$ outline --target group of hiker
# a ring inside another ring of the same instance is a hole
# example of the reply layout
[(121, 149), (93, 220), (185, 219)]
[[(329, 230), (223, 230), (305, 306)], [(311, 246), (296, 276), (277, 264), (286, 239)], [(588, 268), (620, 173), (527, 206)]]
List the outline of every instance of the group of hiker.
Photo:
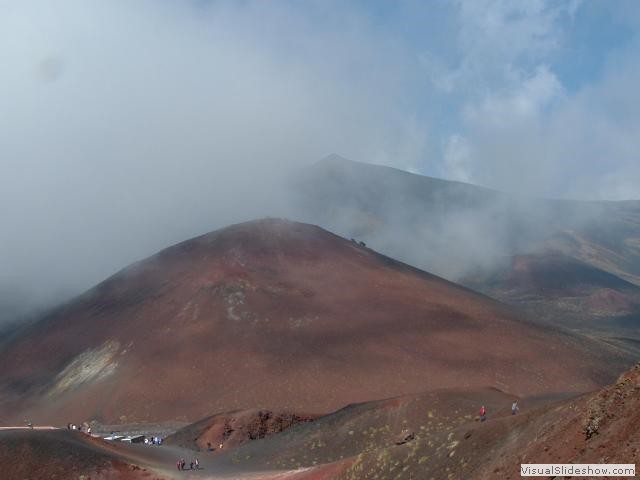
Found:
[(188, 470), (186, 467), (186, 463), (184, 459), (185, 458), (182, 458), (176, 462), (177, 469), (178, 471), (193, 470), (199, 470), (200, 468), (198, 457), (194, 459), (190, 462)]
[[(482, 405), (479, 412), (479, 418), (481, 422), (482, 422), (486, 421), (487, 417), (487, 408), (483, 405)], [(514, 415), (519, 411), (518, 401), (514, 400), (511, 406), (511, 414)]]
[(83, 431), (89, 435), (91, 435), (92, 431), (92, 430), (90, 425), (85, 425), (84, 428), (82, 424), (78, 425), (77, 425), (73, 423), (69, 423), (68, 422), (67, 427), (68, 430), (72, 430)]

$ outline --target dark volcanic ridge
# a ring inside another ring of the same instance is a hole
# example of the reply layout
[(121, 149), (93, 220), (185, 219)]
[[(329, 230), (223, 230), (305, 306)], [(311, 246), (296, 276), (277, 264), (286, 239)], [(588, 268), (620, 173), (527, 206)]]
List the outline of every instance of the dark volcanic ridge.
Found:
[(585, 332), (628, 350), (636, 356), (640, 353), (638, 331), (640, 324), (640, 287), (608, 272), (556, 251), (547, 251), (533, 254), (513, 256), (500, 268), (463, 279), (464, 284), (509, 304), (524, 308), (532, 313), (531, 317), (550, 324), (564, 326), (580, 332)]

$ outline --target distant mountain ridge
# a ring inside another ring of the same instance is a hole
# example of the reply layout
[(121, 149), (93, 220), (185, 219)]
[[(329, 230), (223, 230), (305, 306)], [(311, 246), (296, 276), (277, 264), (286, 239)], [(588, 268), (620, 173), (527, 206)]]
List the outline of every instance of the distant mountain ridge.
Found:
[[(553, 247), (563, 253), (640, 285), (640, 201), (609, 202), (539, 199), (513, 195), (470, 184), (419, 175), (389, 167), (356, 162), (333, 154), (313, 164), (296, 177), (300, 202), (299, 214), (331, 229), (346, 234), (360, 234), (380, 243), (377, 247), (385, 253), (454, 280), (457, 274), (487, 263), (486, 259), (474, 257), (483, 251), (474, 247), (473, 242), (487, 243), (487, 237), (493, 245), (484, 253), (498, 257), (529, 253), (543, 245)], [(419, 254), (414, 245), (417, 240), (425, 241), (424, 247), (447, 247), (451, 253), (443, 262), (429, 255), (428, 251)], [(446, 263), (456, 264), (469, 261), (467, 266), (446, 267)], [(385, 230), (400, 229), (395, 239)]]
[[(629, 283), (640, 287), (640, 201), (606, 202), (538, 199), (508, 194), (473, 185), (422, 176), (388, 167), (355, 162), (333, 155), (309, 167), (295, 179), (298, 195), (296, 216), (347, 236), (364, 240), (383, 253), (518, 306), (530, 307), (530, 302), (519, 302), (520, 298), (535, 296), (540, 304), (548, 303), (546, 321), (575, 328), (575, 322), (564, 323), (564, 317), (554, 309), (558, 300), (539, 284), (520, 285), (518, 298), (513, 296), (512, 259), (533, 256), (559, 259), (562, 264), (554, 268), (564, 269), (563, 279), (583, 273), (585, 267), (591, 268), (589, 278), (609, 276), (609, 293), (601, 293), (604, 302), (626, 304), (628, 308), (608, 309), (612, 336), (623, 336), (640, 345), (640, 309), (635, 301), (622, 300), (629, 292), (623, 285)], [(584, 327), (588, 329), (603, 318), (600, 299), (595, 298), (596, 310), (589, 310), (589, 302), (583, 302), (581, 313), (586, 314)], [(500, 286), (489, 281), (497, 276), (504, 280)], [(617, 325), (629, 326), (619, 331)]]

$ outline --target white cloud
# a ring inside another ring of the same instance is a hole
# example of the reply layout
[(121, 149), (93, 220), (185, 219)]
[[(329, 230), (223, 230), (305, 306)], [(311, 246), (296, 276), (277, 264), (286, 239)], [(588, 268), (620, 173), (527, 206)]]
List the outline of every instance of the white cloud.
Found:
[(545, 64), (537, 67), (533, 76), (521, 79), (521, 82), (511, 89), (503, 92), (492, 92), (482, 99), (479, 105), (471, 104), (467, 105), (464, 111), (465, 120), (473, 124), (482, 125), (484, 129), (488, 126), (495, 128), (510, 128), (515, 122), (528, 121), (534, 119), (548, 106), (563, 93), (563, 87), (554, 73)]
[(562, 88), (554, 74), (546, 68), (538, 69), (536, 75), (523, 82), (521, 88), (500, 94), (493, 93), (477, 104), (466, 107), (465, 126), (467, 148), (473, 152), (472, 162), (466, 166), (473, 173), (471, 180), (484, 185), (504, 190), (535, 195), (589, 199), (619, 199), (640, 198), (640, 165), (637, 154), (640, 149), (640, 118), (637, 114), (640, 104), (640, 94), (636, 86), (640, 80), (640, 63), (632, 56), (623, 55), (600, 81), (571, 96)]
[[(552, 65), (563, 48), (573, 22), (578, 21), (579, 10), (587, 7), (581, 2), (550, 2), (543, 0), (524, 2), (460, 0), (458, 4), (458, 35), (454, 36), (456, 57), (446, 59), (429, 50), (420, 57), (433, 86), (456, 97), (454, 118), (442, 151), (442, 170), (447, 177), (479, 183), (495, 188), (540, 196), (617, 199), (638, 197), (637, 180), (640, 176), (640, 165), (636, 155), (640, 148), (640, 97), (637, 90), (639, 66), (636, 53), (638, 45), (637, 37), (623, 49), (609, 52), (609, 65), (598, 75), (586, 81), (578, 92), (567, 89)], [(621, 11), (628, 12), (626, 23), (633, 25), (639, 9), (624, 5), (612, 8), (611, 14), (622, 22)]]
[(423, 51), (418, 56), (418, 62), (424, 70), (433, 86), (441, 92), (450, 93), (455, 89), (463, 72), (462, 71), (446, 65), (440, 57), (429, 51)]
[(448, 93), (456, 90), (462, 95), (473, 98), (495, 88), (512, 87), (519, 83), (524, 75), (531, 74), (542, 61), (560, 45), (563, 34), (559, 19), (570, 11), (575, 12), (578, 7), (569, 2), (555, 4), (542, 0), (523, 2), (514, 2), (506, 0), (458, 0), (455, 4), (457, 11), (457, 30), (450, 35), (453, 46), (454, 58), (428, 49), (419, 55), (419, 60), (432, 84), (437, 88)]
[(462, 49), (473, 62), (480, 63), (484, 60), (499, 59), (503, 62), (512, 63), (520, 57), (540, 58), (557, 46), (560, 32), (557, 22), (558, 18), (567, 7), (563, 2), (556, 5), (544, 0), (533, 0), (525, 2), (515, 2), (508, 0), (459, 0), (460, 42)]
[(444, 152), (444, 165), (443, 169), (444, 177), (450, 179), (465, 182), (469, 182), (473, 181), (472, 169), (473, 165), (471, 147), (467, 139), (459, 135), (454, 134), (447, 140)]
[(424, 154), (424, 126), (413, 116), (409, 102), (403, 102), (403, 55), (393, 43), (375, 33), (367, 17), (340, 4), (314, 3), (303, 7), (279, 2), (183, 2), (127, 1), (91, 2), (68, 0), (58, 2), (34, 1), (0, 3), (0, 245), (0, 291), (8, 281), (50, 290), (52, 284), (78, 291), (132, 261), (167, 245), (229, 223), (273, 213), (286, 198), (274, 184), (289, 168), (305, 165), (333, 152), (362, 161), (372, 160), (402, 166), (417, 164)]
[[(588, 2), (468, 0), (413, 7), (443, 23), (406, 35), (404, 22), (395, 26), (358, 7), (340, 2), (157, 2), (152, 0), (95, 2), (81, 0), (0, 2), (0, 290), (6, 281), (49, 289), (54, 285), (79, 290), (116, 269), (163, 246), (232, 221), (271, 213), (272, 204), (285, 200), (272, 185), (284, 171), (334, 152), (349, 158), (419, 171), (440, 171), (451, 178), (538, 195), (617, 198), (634, 194), (640, 173), (637, 161), (640, 105), (637, 48), (629, 48), (611, 59), (611, 67), (576, 93), (565, 87), (553, 58), (562, 50), (568, 20), (577, 21)], [(640, 10), (616, 3), (612, 13), (635, 28)], [(441, 148), (437, 159), (425, 156)]]

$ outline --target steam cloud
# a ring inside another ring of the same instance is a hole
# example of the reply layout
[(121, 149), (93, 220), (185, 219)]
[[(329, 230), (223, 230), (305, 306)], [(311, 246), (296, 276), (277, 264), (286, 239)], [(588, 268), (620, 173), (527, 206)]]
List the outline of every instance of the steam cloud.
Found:
[[(316, 6), (306, 13), (291, 5), (222, 3), (134, 2), (43, 2), (0, 3), (0, 58), (3, 64), (0, 87), (0, 183), (0, 288), (7, 303), (35, 296), (42, 304), (76, 293), (131, 262), (175, 242), (238, 221), (277, 213), (286, 196), (280, 181), (284, 172), (313, 162), (335, 149), (352, 156), (383, 161), (412, 154), (413, 131), (396, 120), (405, 114), (387, 100), (399, 86), (392, 75), (377, 75), (394, 63), (393, 49), (374, 37), (367, 25), (328, 7)], [(356, 70), (350, 65), (354, 57), (361, 58)]]
[[(488, 7), (500, 21), (518, 17), (519, 27), (507, 30), (511, 40), (496, 50), (494, 24), (474, 13), (475, 0), (427, 9), (411, 2), (400, 4), (395, 18), (381, 8), (341, 2), (193, 2), (137, 1), (86, 2), (81, 0), (0, 2), (0, 319), (17, 316), (27, 307), (47, 305), (82, 291), (126, 265), (171, 244), (230, 223), (268, 215), (294, 215), (286, 179), (290, 173), (332, 152), (357, 160), (464, 179), (507, 190), (518, 190), (529, 178), (539, 194), (561, 195), (572, 178), (570, 195), (636, 196), (633, 179), (640, 179), (636, 158), (639, 135), (634, 76), (640, 69), (635, 55), (620, 53), (623, 73), (606, 71), (602, 82), (571, 97), (547, 63), (560, 34), (559, 19), (580, 14), (572, 1), (551, 10), (544, 2), (513, 15), (513, 8), (499, 2)], [(483, 221), (468, 211), (453, 218), (444, 231), (481, 238)], [(614, 140), (617, 163), (598, 192), (592, 187), (600, 174), (603, 160), (592, 157), (606, 151)], [(430, 233), (432, 253), (451, 242), (447, 236), (435, 237)], [(417, 42), (398, 33), (407, 29), (432, 34)], [(598, 168), (584, 168), (572, 156), (576, 150)], [(546, 115), (551, 115), (551, 141), (542, 149), (536, 148), (549, 134)], [(630, 93), (624, 102), (609, 93), (619, 87)], [(638, 22), (640, 15), (618, 15), (617, 22)], [(501, 115), (506, 125), (483, 122), (484, 117)], [(598, 130), (586, 119), (598, 114), (603, 128)], [(574, 125), (572, 133), (562, 136), (558, 125)], [(585, 138), (594, 138), (595, 146), (581, 144)], [(531, 147), (524, 156), (518, 149), (522, 144)], [(523, 110), (522, 97), (534, 103)], [(380, 238), (381, 248), (393, 242)], [(512, 140), (503, 142), (505, 130)], [(528, 44), (536, 53), (527, 55)]]

